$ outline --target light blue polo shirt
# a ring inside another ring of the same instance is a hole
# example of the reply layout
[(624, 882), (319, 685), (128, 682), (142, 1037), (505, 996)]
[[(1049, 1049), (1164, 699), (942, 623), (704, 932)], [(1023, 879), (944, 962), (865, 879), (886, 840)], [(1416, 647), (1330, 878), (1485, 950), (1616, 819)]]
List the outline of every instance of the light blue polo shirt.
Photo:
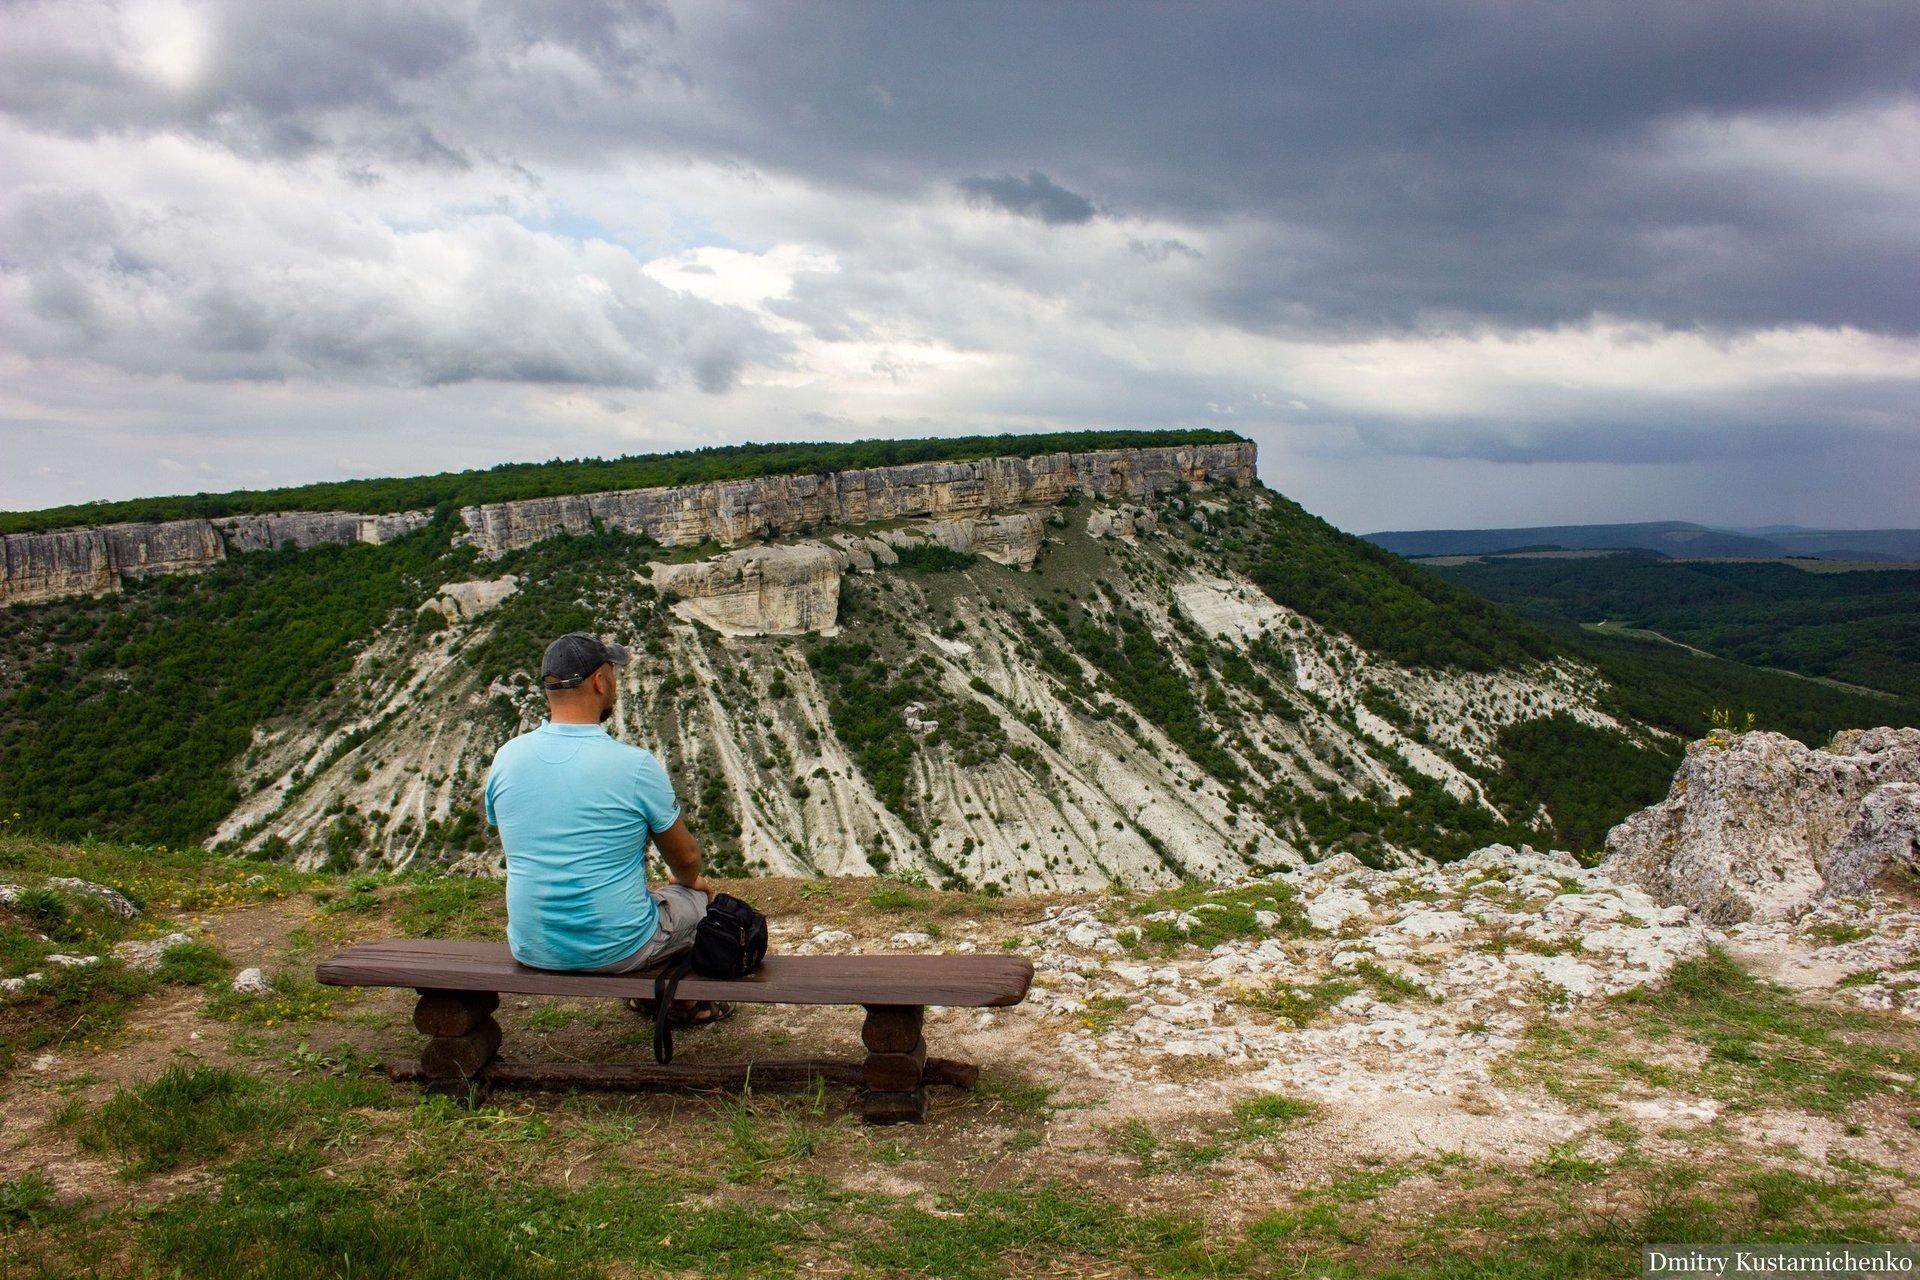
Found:
[(502, 745), (494, 758), (485, 787), (486, 818), (499, 830), (507, 859), (508, 946), (520, 963), (547, 969), (593, 969), (623, 961), (647, 943), (657, 928), (657, 907), (649, 892), (644, 858), (650, 834), (668, 829), (679, 818), (679, 807), (665, 769), (651, 752), (614, 740), (599, 725), (547, 723)]

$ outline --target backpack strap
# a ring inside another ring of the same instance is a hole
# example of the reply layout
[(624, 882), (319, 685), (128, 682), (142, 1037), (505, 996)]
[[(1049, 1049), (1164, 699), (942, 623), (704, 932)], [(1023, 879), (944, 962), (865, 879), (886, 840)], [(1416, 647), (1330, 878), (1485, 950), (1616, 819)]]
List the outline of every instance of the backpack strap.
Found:
[(673, 959), (657, 974), (654, 981), (655, 1021), (653, 1048), (656, 1061), (662, 1065), (670, 1064), (673, 1052), (670, 1008), (680, 982), (692, 968), (692, 954), (686, 953)]

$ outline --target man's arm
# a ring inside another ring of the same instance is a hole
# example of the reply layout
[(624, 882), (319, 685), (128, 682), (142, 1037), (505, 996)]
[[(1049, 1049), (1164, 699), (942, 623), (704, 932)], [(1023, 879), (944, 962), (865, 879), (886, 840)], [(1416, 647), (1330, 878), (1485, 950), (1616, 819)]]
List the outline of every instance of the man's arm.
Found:
[(673, 882), (710, 895), (716, 891), (704, 878), (700, 853), (695, 839), (682, 818), (677, 818), (668, 829), (653, 834), (653, 840), (668, 868)]

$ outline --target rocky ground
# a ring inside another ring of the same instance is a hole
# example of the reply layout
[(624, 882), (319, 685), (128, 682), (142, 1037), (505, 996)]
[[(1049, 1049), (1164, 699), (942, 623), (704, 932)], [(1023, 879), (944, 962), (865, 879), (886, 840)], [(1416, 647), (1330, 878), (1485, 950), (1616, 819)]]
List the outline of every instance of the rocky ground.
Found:
[[(0, 999), (0, 1273), (28, 1275), (1070, 1274), (1123, 1275), (1623, 1274), (1643, 1239), (1911, 1238), (1920, 1224), (1920, 1058), (1913, 992), (1920, 984), (1920, 909), (1900, 876), (1783, 922), (1718, 927), (1560, 854), (1492, 847), (1454, 864), (1376, 871), (1345, 860), (1222, 886), (1046, 897), (944, 893), (894, 880), (768, 879), (733, 885), (770, 910), (777, 948), (791, 952), (1008, 950), (1035, 959), (1032, 998), (1010, 1011), (937, 1011), (928, 1022), (935, 1051), (988, 1064), (974, 1095), (938, 1091), (927, 1127), (866, 1130), (845, 1092), (737, 1096), (500, 1096), (478, 1113), (424, 1101), (371, 1068), (415, 1050), (408, 993), (330, 991), (311, 984), (311, 964), (350, 940), (394, 934), (497, 936), (503, 922), (497, 882), (402, 876), (332, 878), (197, 856), (0, 841), (0, 908), (12, 937), (39, 932), (33, 979)], [(591, 1060), (644, 1055), (647, 1028), (610, 1002), (509, 999), (501, 1014), (510, 1057)], [(725, 1026), (683, 1037), (686, 1058), (855, 1051), (856, 1014), (845, 1009), (749, 1008)]]

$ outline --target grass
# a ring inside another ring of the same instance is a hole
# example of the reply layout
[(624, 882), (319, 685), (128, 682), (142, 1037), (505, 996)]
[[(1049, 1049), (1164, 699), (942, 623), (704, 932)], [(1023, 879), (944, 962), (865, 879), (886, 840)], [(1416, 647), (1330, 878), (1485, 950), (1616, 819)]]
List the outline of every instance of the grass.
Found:
[(154, 976), (160, 982), (217, 989), (225, 986), (234, 968), (232, 961), (215, 945), (197, 940), (174, 945), (163, 952)]
[(495, 880), (438, 875), (417, 877), (407, 881), (399, 892), (394, 917), (395, 927), (406, 936), (437, 938), (472, 938), (497, 936), (504, 927), (504, 882)]
[(269, 993), (254, 995), (223, 988), (208, 1001), (205, 1011), (208, 1017), (255, 1027), (310, 1023), (328, 1018), (345, 996), (341, 989), (323, 986), (304, 974), (282, 972), (271, 977)]
[(149, 1083), (119, 1090), (103, 1105), (78, 1123), (75, 1135), (84, 1148), (120, 1158), (127, 1176), (140, 1177), (170, 1170), (189, 1160), (204, 1160), (224, 1152), (239, 1135), (255, 1131), (275, 1121), (282, 1113), (258, 1082), (244, 1074), (224, 1068), (173, 1066)]
[(991, 1109), (1029, 1118), (1044, 1118), (1054, 1110), (1053, 1096), (1056, 1091), (1054, 1086), (1003, 1070), (989, 1069), (983, 1071), (974, 1092), (977, 1099)]
[(1430, 999), (1428, 989), (1414, 978), (1369, 959), (1360, 959), (1354, 963), (1352, 971), (1384, 1003), (1397, 1003), (1409, 999)]
[(0, 1237), (24, 1227), (44, 1225), (66, 1216), (66, 1210), (56, 1199), (52, 1183), (42, 1174), (29, 1173), (13, 1179), (0, 1180)]
[[(1506, 1069), (1533, 1077), (1562, 1099), (1598, 1106), (1617, 1094), (1622, 1078), (1664, 1091), (1684, 1090), (1716, 1097), (1736, 1111), (1788, 1106), (1824, 1115), (1844, 1115), (1872, 1099), (1890, 1094), (1910, 1100), (1920, 1096), (1914, 1082), (1920, 1074), (1920, 1052), (1892, 1021), (1868, 1013), (1815, 1004), (1747, 974), (1726, 953), (1716, 950), (1676, 966), (1667, 983), (1658, 989), (1642, 988), (1614, 997), (1610, 1005), (1617, 1017), (1583, 1024), (1542, 1023)], [(1643, 1051), (1647, 1043), (1668, 1052), (1655, 1056)]]
[[(100, 1203), (78, 1216), (43, 1178), (0, 1183), (0, 1229), (7, 1231), (13, 1275), (217, 1275), (244, 1280), (296, 1277), (589, 1277), (667, 1274), (777, 1278), (822, 1271), (995, 1280), (1047, 1270), (1176, 1278), (1339, 1277), (1610, 1277), (1630, 1272), (1640, 1241), (1871, 1239), (1891, 1232), (1887, 1202), (1838, 1182), (1714, 1157), (1695, 1164), (1582, 1164), (1574, 1149), (1556, 1150), (1532, 1169), (1476, 1168), (1460, 1157), (1351, 1166), (1302, 1187), (1244, 1228), (1143, 1206), (1124, 1184), (994, 1174), (929, 1130), (889, 1133), (885, 1150), (822, 1093), (674, 1103), (671, 1114), (623, 1099), (552, 1100), (469, 1112), (363, 1077), (356, 1062), (304, 1052), (289, 1060), (298, 1074), (250, 1076), (208, 1067), (178, 1067), (73, 1120), (83, 1142), (117, 1157), (131, 1177), (202, 1162), (211, 1175), (145, 1204)], [(1160, 1140), (1144, 1122), (1124, 1125), (1109, 1140), (1166, 1177), (1190, 1177), (1225, 1153), (1313, 1120), (1314, 1104), (1275, 1094), (1240, 1101), (1208, 1143)], [(865, 1158), (916, 1166), (912, 1193), (877, 1193), (845, 1175)], [(1002, 1095), (1038, 1101), (1015, 1080)], [(1285, 1160), (1285, 1151), (1269, 1147), (1252, 1158)]]
[(1170, 955), (1189, 947), (1208, 949), (1228, 941), (1267, 936), (1298, 936), (1312, 929), (1291, 888), (1279, 882), (1264, 882), (1223, 891), (1199, 885), (1186, 885), (1147, 896), (1130, 904), (1126, 910), (1136, 918), (1168, 912), (1183, 912), (1187, 919), (1139, 920), (1131, 948), (1136, 953)]
[(1266, 1013), (1293, 1026), (1305, 1026), (1315, 1021), (1340, 1002), (1360, 989), (1357, 983), (1343, 979), (1329, 978), (1313, 984), (1301, 985), (1277, 983), (1265, 988), (1240, 992), (1233, 998), (1238, 1002)]

